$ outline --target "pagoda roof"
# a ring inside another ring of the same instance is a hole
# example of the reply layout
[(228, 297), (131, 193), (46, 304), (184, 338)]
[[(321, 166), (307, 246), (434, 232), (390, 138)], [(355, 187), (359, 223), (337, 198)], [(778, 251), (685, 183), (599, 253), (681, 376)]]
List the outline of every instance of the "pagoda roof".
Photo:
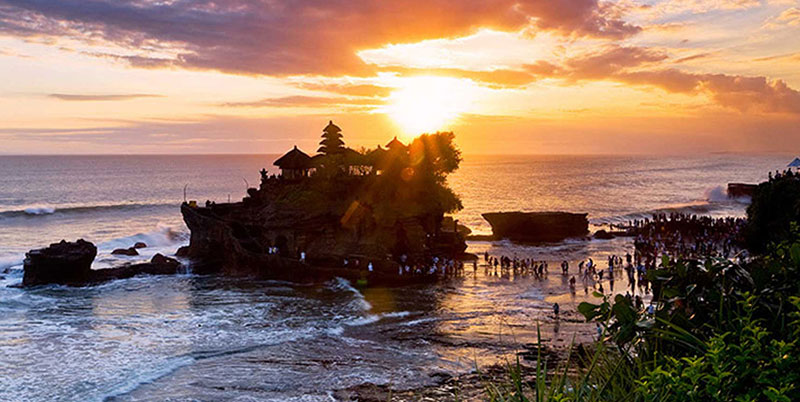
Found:
[(392, 141), (389, 142), (386, 146), (386, 148), (390, 149), (401, 148), (405, 148), (406, 146), (402, 142), (398, 140), (396, 136), (395, 136)]
[(307, 169), (311, 167), (311, 157), (297, 148), (296, 144), (293, 149), (288, 152), (280, 158), (275, 161), (274, 164), (282, 169)]
[(323, 131), (329, 133), (336, 133), (341, 132), (341, 128), (336, 125), (330, 120), (328, 125), (325, 127)]

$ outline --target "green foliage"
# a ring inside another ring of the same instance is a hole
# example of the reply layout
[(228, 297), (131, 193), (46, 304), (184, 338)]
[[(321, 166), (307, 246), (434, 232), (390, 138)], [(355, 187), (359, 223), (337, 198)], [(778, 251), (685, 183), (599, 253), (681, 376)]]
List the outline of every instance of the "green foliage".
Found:
[(275, 189), (269, 194), (278, 210), (290, 213), (301, 211), (307, 214), (341, 216), (357, 202), (360, 212), (370, 216), (377, 224), (392, 225), (398, 220), (410, 217), (429, 217), (431, 221), (441, 220), (442, 215), (463, 209), (461, 199), (447, 186), (446, 177), (458, 168), (461, 161), (461, 154), (454, 142), (455, 137), (452, 132), (421, 135), (417, 137), (407, 149), (350, 151), (328, 154), (318, 158), (316, 172), (307, 180), (286, 184)]
[(797, 400), (800, 390), (797, 385), (800, 380), (800, 288), (796, 279), (800, 273), (800, 236), (796, 229), (791, 229), (792, 238), (771, 246), (767, 254), (743, 263), (736, 263), (726, 260), (664, 260), (660, 267), (647, 274), (654, 287), (655, 314), (651, 316), (644, 311), (636, 311), (626, 297), (616, 296), (613, 302), (606, 297), (600, 304), (582, 303), (578, 309), (587, 319), (597, 321), (605, 327), (609, 339), (614, 341), (621, 356), (620, 360), (629, 370), (617, 383), (623, 384), (633, 377), (633, 382), (620, 386), (635, 388), (635, 399), (650, 401), (765, 400), (782, 401)]
[[(666, 356), (656, 367), (649, 371), (638, 381), (637, 393), (646, 401), (717, 401), (748, 400), (791, 401), (800, 391), (797, 384), (800, 379), (800, 361), (797, 338), (785, 339), (779, 334), (773, 333), (763, 327), (763, 320), (754, 318), (756, 297), (748, 295), (739, 303), (743, 313), (732, 323), (736, 329), (715, 335), (706, 342), (707, 349), (703, 354), (680, 358)], [(795, 334), (800, 328), (800, 321), (794, 319), (789, 327)], [(795, 316), (800, 305), (794, 297)]]

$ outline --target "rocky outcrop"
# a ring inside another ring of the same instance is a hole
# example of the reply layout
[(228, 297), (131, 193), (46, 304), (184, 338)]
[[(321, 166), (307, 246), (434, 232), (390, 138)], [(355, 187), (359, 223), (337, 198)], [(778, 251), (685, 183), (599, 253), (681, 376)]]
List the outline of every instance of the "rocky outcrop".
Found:
[(136, 242), (133, 247), (135, 249), (147, 248), (147, 244), (143, 242)]
[(85, 283), (91, 279), (91, 265), (97, 254), (97, 249), (94, 244), (81, 239), (75, 242), (67, 242), (63, 239), (60, 243), (55, 243), (46, 248), (33, 250), (27, 253), (24, 262), (23, 286), (34, 286), (44, 284), (74, 284)]
[(111, 252), (112, 255), (117, 255), (134, 256), (138, 256), (139, 254), (136, 248), (132, 247), (131, 248), (125, 249), (119, 248), (121, 249), (116, 249)]
[(615, 235), (614, 234), (603, 229), (601, 229), (594, 233), (593, 237), (594, 239), (607, 240), (614, 239)]
[(51, 284), (57, 284), (73, 286), (82, 286), (94, 284), (111, 280), (128, 278), (141, 274), (159, 275), (174, 274), (180, 272), (181, 264), (176, 260), (157, 253), (149, 262), (128, 265), (116, 268), (96, 270), (91, 270), (91, 265), (97, 253), (97, 248), (91, 243), (81, 239), (75, 242), (67, 242), (63, 240), (59, 243), (55, 243), (44, 249), (32, 250), (26, 254), (24, 265), (23, 287)]
[(181, 268), (181, 263), (172, 258), (166, 257), (160, 254), (156, 254), (149, 262), (145, 263), (133, 264), (115, 268), (96, 270), (92, 271), (90, 278), (91, 280), (86, 284), (96, 283), (119, 279), (124, 279), (143, 274), (148, 275), (172, 275), (180, 272)]
[(498, 212), (496, 213), (486, 213), (482, 215), (491, 225), (494, 239), (507, 239), (515, 241), (532, 243), (561, 241), (567, 238), (585, 236), (588, 232), (588, 223), (587, 214), (560, 212)]
[[(191, 259), (193, 273), (220, 273), (228, 275), (249, 275), (305, 283), (320, 282), (339, 277), (358, 282), (366, 280), (371, 284), (401, 284), (431, 280), (427, 277), (402, 277), (397, 275), (398, 265), (392, 255), (406, 254), (410, 257), (423, 254), (461, 255), (467, 246), (457, 232), (443, 230), (435, 237), (426, 235), (433, 231), (433, 224), (423, 218), (409, 218), (395, 221), (393, 225), (382, 226), (365, 217), (369, 212), (365, 207), (341, 217), (309, 213), (288, 209), (276, 211), (270, 204), (258, 205), (235, 203), (200, 208), (185, 203), (181, 209), (185, 221), (191, 232), (190, 246), (180, 249), (180, 255)], [(374, 272), (366, 272), (367, 263), (373, 263)], [(361, 269), (355, 269), (355, 261), (359, 261)], [(343, 266), (343, 260), (349, 260), (349, 266)]]
[(735, 183), (729, 183), (727, 189), (727, 193), (728, 197), (732, 198), (747, 197), (753, 197), (758, 185), (753, 184)]

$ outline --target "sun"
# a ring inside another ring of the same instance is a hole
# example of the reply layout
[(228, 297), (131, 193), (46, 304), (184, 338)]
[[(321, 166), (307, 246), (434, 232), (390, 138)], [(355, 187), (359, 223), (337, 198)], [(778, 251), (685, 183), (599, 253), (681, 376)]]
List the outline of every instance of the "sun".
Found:
[(412, 137), (420, 134), (444, 130), (451, 123), (462, 114), (468, 111), (472, 102), (471, 87), (471, 81), (446, 77), (413, 77), (401, 79), (398, 87), (389, 97), (385, 111), (400, 127), (406, 136)]

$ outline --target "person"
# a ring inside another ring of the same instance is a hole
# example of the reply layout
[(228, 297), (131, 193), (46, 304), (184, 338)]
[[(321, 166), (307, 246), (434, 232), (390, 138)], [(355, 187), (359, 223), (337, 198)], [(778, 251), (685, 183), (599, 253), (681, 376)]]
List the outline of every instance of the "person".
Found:
[(558, 317), (559, 313), (560, 307), (558, 303), (555, 303), (553, 306), (553, 310), (556, 317)]
[(603, 330), (599, 323), (596, 323), (596, 330), (598, 338), (598, 339), (602, 337)]
[(368, 265), (368, 270), (369, 272), (373, 272), (373, 266), (372, 262), (369, 262)]
[(301, 262), (305, 262), (306, 258), (306, 254), (303, 250), (300, 254), (300, 260)]
[(576, 282), (576, 280), (575, 276), (572, 276), (569, 281), (569, 284), (570, 288), (574, 290)]

